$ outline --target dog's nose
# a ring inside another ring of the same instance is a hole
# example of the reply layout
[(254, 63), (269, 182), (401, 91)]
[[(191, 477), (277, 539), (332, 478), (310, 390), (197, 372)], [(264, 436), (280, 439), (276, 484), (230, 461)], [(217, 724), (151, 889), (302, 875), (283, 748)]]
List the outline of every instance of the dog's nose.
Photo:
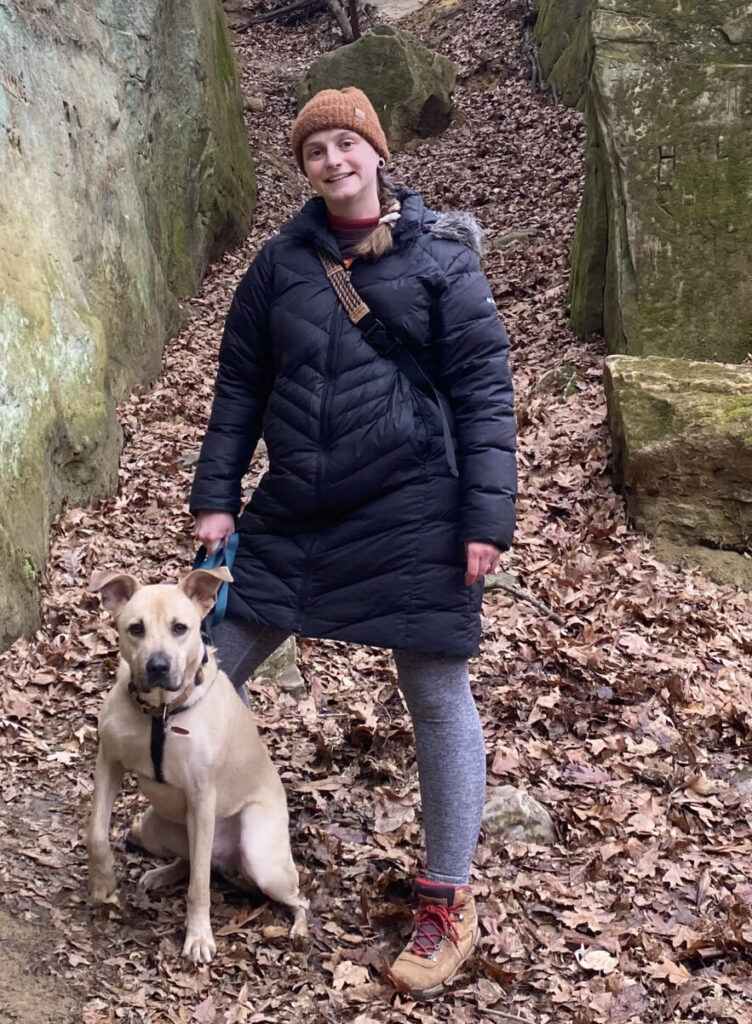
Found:
[(170, 662), (166, 655), (158, 652), (151, 655), (147, 661), (146, 666), (147, 675), (149, 682), (158, 683), (168, 677), (170, 669)]

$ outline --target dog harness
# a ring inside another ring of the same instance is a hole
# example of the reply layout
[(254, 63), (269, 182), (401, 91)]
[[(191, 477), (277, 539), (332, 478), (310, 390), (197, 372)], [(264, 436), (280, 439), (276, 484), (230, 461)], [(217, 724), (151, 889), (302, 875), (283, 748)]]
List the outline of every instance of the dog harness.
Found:
[[(188, 709), (186, 702), (191, 691), (186, 691), (182, 697), (171, 704), (165, 704), (158, 706), (148, 704), (141, 699), (135, 686), (131, 680), (128, 686), (129, 692), (142, 712), (151, 718), (150, 751), (154, 773), (154, 780), (160, 783), (166, 782), (162, 770), (165, 741), (165, 724), (167, 719)], [(205, 645), (201, 665), (194, 679), (194, 688), (201, 686), (203, 682), (203, 675), (202, 668), (208, 661), (208, 652)]]

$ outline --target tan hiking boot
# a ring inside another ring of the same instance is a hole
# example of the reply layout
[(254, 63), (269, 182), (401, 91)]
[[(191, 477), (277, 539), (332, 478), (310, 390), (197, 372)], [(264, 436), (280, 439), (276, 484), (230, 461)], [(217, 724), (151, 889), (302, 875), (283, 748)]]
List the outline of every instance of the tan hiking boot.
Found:
[(469, 887), (444, 884), (417, 878), (413, 888), (422, 906), (415, 912), (415, 929), (412, 939), (387, 971), (392, 982), (398, 990), (417, 999), (429, 999), (441, 994), (467, 960), (475, 947), (478, 936), (477, 914), (473, 895)]

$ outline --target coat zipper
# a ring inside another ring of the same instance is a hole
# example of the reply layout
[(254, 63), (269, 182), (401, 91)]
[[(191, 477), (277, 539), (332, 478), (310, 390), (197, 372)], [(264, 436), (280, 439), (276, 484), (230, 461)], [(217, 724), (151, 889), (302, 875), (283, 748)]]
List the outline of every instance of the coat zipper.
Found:
[(331, 383), (336, 351), (340, 339), (344, 314), (344, 309), (338, 301), (334, 327), (328, 348), (325, 369), (325, 375), (324, 394), (322, 400), (320, 426), (320, 436), (315, 485), (315, 496), (317, 508), (323, 496), (323, 485), (325, 464), (328, 456), (328, 447), (330, 433), (329, 426), (329, 416), (334, 389)]
[[(314, 490), (317, 507), (322, 498), (325, 465), (328, 453), (326, 446), (329, 440), (328, 417), (331, 406), (333, 387), (330, 383), (337, 345), (340, 338), (344, 313), (344, 308), (338, 303), (334, 327), (327, 352), (325, 368), (325, 381), (320, 420), (320, 436)], [(313, 561), (320, 534), (317, 534), (306, 556), (299, 595), (297, 615), (293, 627), (293, 633), (299, 633), (310, 588)]]

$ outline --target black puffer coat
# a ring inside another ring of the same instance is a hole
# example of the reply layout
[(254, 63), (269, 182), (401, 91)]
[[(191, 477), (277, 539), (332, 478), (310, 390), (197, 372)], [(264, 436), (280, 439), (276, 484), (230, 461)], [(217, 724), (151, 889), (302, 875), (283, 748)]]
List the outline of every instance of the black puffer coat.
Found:
[(322, 199), (313, 199), (264, 246), (236, 291), (221, 344), (215, 398), (191, 495), (191, 510), (225, 510), (237, 515), (241, 502), (241, 480), (260, 436), (265, 438), (271, 464), (238, 522), (240, 541), (230, 591), (229, 613), (294, 633), (428, 653), (468, 656), (478, 651), (482, 584), (466, 587), (464, 541), (489, 541), (506, 550), (512, 542), (516, 485), (513, 398), (507, 359), (508, 343), (475, 251), (465, 243), (480, 233), (471, 217), (427, 211), (417, 193), (405, 191), (393, 249), (376, 261), (354, 261), (351, 282), (387, 328), (407, 344), (443, 394), (455, 434), (460, 479), (450, 475), (437, 407), (407, 381), (391, 360), (378, 356), (345, 314), (315, 253), (314, 241), (339, 254)]

